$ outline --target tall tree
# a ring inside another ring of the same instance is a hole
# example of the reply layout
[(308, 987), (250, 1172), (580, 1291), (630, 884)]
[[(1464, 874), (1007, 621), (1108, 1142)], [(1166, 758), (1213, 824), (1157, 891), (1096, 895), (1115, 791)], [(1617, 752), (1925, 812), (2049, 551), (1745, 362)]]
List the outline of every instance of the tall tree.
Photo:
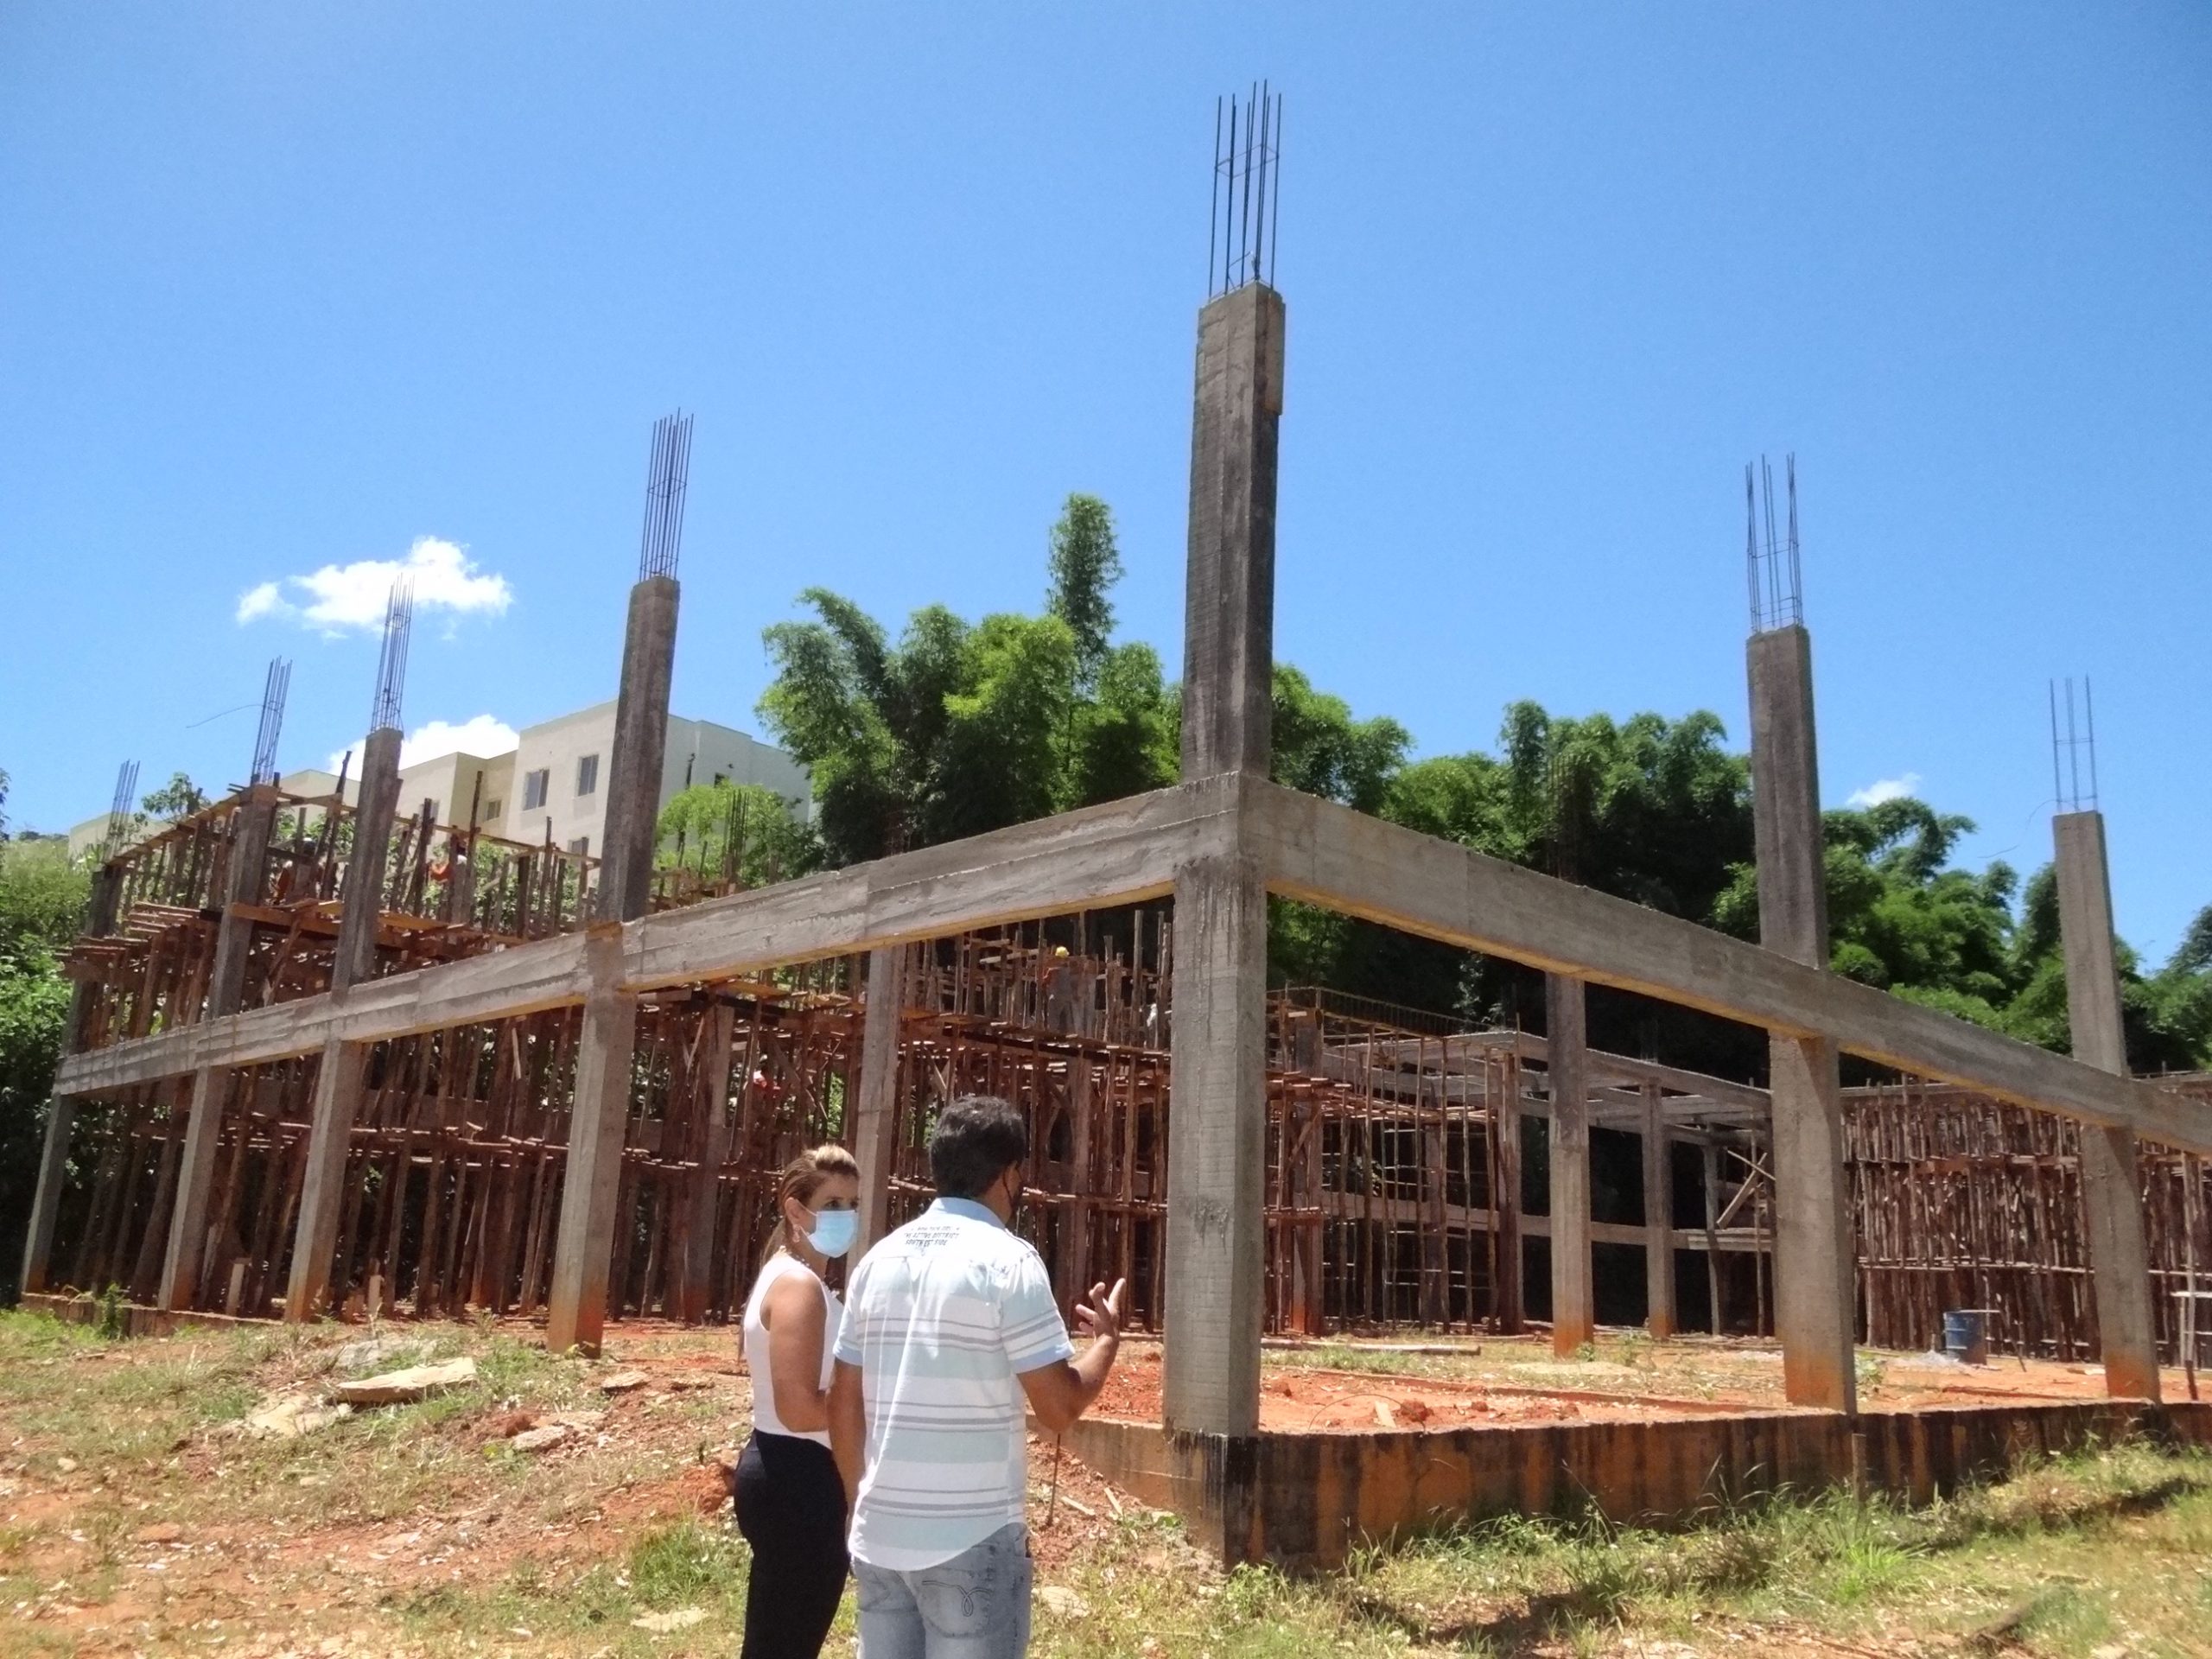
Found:
[(1115, 618), (1110, 593), (1122, 575), (1111, 512), (1105, 501), (1090, 494), (1071, 493), (1051, 533), (1046, 613), (1065, 623), (1072, 637), (1078, 683), (1087, 690), (1095, 684), (1106, 661)]
[(174, 773), (166, 784), (145, 795), (140, 803), (143, 812), (165, 823), (175, 823), (203, 809), (209, 804), (207, 796), (186, 772), (180, 771)]
[(62, 840), (42, 839), (0, 843), (0, 1300), (12, 1300), (54, 1074), (60, 1057), (71, 994), (59, 962), (77, 932), (88, 892), (89, 876), (70, 864)]

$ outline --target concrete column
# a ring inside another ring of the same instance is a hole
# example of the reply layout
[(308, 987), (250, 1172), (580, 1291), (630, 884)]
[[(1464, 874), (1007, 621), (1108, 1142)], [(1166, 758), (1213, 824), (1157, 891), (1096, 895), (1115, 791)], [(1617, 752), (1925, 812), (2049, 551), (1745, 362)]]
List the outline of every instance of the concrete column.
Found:
[(606, 825), (589, 956), (594, 967), (579, 1044), (555, 1264), (548, 1294), (548, 1349), (598, 1353), (605, 1320), (623, 1152), (631, 1102), (636, 1023), (635, 997), (620, 993), (620, 939), (618, 925), (645, 916), (650, 905), (680, 588), (673, 576), (649, 576), (632, 588), (607, 788)]
[[(2082, 1200), (2107, 1393), (2113, 1397), (2160, 1400), (2154, 1316), (2134, 1135), (2126, 1130), (2084, 1124), (2078, 1128)], [(2121, 1076), (2128, 1073), (2114, 945), (2104, 830), (2101, 811), (2060, 813), (2053, 818), (2058, 896), (2072, 1053), (2084, 1063)]]
[(1547, 976), (1547, 1058), (1551, 1109), (1549, 1147), (1550, 1245), (1553, 1338), (1555, 1355), (1569, 1358), (1594, 1336), (1594, 1312), (1591, 1245), (1591, 1198), (1585, 988), (1580, 981), (1565, 976)]
[(903, 994), (904, 947), (879, 947), (869, 954), (864, 1009), (859, 1096), (853, 1136), (855, 1156), (860, 1170), (861, 1201), (859, 1234), (848, 1260), (855, 1262), (889, 1230), (889, 1187), (896, 1151), (893, 1138)]
[[(1770, 1034), (1776, 1211), (1776, 1326), (1783, 1348), (1785, 1393), (1790, 1403), (1856, 1414), (1853, 1315), (1855, 1262), (1847, 1189), (1837, 1054), (1834, 1043)], [(1752, 733), (1755, 833), (1763, 946), (1804, 964), (1826, 969), (1829, 951), (1809, 634), (1800, 623), (1752, 634), (1746, 647)]]
[(1671, 1160), (1661, 1090), (1657, 1083), (1647, 1081), (1643, 1086), (1642, 1174), (1646, 1229), (1647, 1332), (1656, 1338), (1673, 1335), (1677, 1328), (1673, 1228)]
[[(207, 1205), (213, 1179), (227, 1071), (202, 1068), (194, 1074), (190, 1090), (188, 1128), (156, 1305), (166, 1311), (189, 1306), (196, 1294), (203, 1261)], [(207, 1015), (211, 1020), (238, 1011), (255, 925), (238, 907), (258, 902), (276, 807), (274, 788), (256, 785), (235, 817), (225, 893), (226, 906), (219, 930)]]
[(53, 1241), (60, 1203), (66, 1185), (68, 1149), (73, 1126), (76, 1102), (73, 1096), (56, 1094), (50, 1100), (37, 1180), (28, 1230), (22, 1280), (22, 1291), (34, 1294), (47, 1290)]
[(1257, 1431), (1263, 1294), (1266, 1063), (1265, 983), (1267, 903), (1256, 862), (1244, 856), (1198, 860), (1178, 874), (1175, 888), (1175, 1002), (1171, 1043), (1164, 1417), (1170, 1430), (1249, 1436)]
[(332, 988), (335, 993), (372, 976), (391, 830), (398, 798), (399, 753), (404, 736), (397, 728), (384, 727), (372, 732), (365, 743), (354, 825), (354, 838), (348, 860), (339, 937), (334, 963)]
[(1254, 283), (1211, 301), (1199, 315), (1190, 502), (1181, 770), (1185, 781), (1243, 768), (1266, 777), (1271, 763), (1272, 661), (1278, 428), (1282, 404), (1286, 312), (1278, 293)]
[[(1256, 862), (1241, 851), (1195, 860), (1178, 873), (1175, 886), (1175, 980), (1171, 1036), (1166, 1331), (1163, 1354), (1164, 1419), (1172, 1429), (1243, 1436), (1256, 1433), (1263, 1324), (1267, 899)], [(1212, 299), (1200, 312), (1196, 362), (1186, 574), (1181, 770), (1185, 781), (1242, 771), (1266, 778), (1271, 766), (1274, 527), (1286, 310), (1279, 294), (1255, 283)]]
[[(369, 1055), (369, 1046), (326, 1043), (319, 1066), (286, 1302), (286, 1319), (303, 1322), (321, 1312), (327, 1294), (340, 1218), (351, 1138)], [(348, 988), (373, 975), (391, 828), (397, 798), (401, 731), (385, 726), (370, 733), (365, 744), (332, 974), (333, 999), (342, 1002)]]
[(616, 924), (594, 924), (586, 944), (590, 978), (577, 1051), (567, 1164), (563, 1182), (554, 1268), (548, 1296), (547, 1348), (551, 1352), (599, 1354), (607, 1309), (611, 1255), (632, 1089), (637, 1014), (635, 996), (620, 989), (621, 931)]
[(636, 582), (630, 599), (616, 718), (607, 785), (607, 810), (595, 913), (601, 920), (630, 920), (645, 915), (649, 904), (666, 742), (680, 585), (673, 576), (652, 576)]
[(284, 1316), (289, 1322), (305, 1322), (321, 1312), (327, 1295), (344, 1200), (344, 1186), (352, 1129), (365, 1084), (365, 1074), (372, 1046), (329, 1041), (323, 1047), (316, 1078), (305, 1171), (295, 1234)]
[[(40, 1293), (48, 1288), (52, 1246), (59, 1210), (67, 1181), (68, 1149), (73, 1128), (76, 1098), (56, 1093), (51, 1099), (26, 1239), (21, 1287), (25, 1293)], [(114, 933), (120, 893), (121, 872), (111, 864), (99, 870), (92, 879), (84, 931), (86, 937), (103, 937)], [(62, 1044), (65, 1055), (80, 1051), (95, 988), (80, 980), (73, 984)]]

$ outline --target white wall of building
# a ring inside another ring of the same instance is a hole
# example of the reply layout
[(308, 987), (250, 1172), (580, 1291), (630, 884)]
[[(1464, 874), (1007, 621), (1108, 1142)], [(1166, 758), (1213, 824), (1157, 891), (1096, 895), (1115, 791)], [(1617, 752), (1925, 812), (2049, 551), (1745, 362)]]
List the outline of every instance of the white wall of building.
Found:
[[(495, 757), (453, 753), (418, 762), (401, 771), (397, 810), (405, 817), (418, 813), (426, 797), (435, 803), (434, 816), (439, 823), (462, 824), (476, 796), (480, 830), (529, 844), (544, 841), (601, 855), (617, 703), (610, 700), (521, 730), (517, 749)], [(783, 752), (736, 729), (708, 721), (671, 716), (659, 798), (662, 807), (685, 786), (722, 781), (765, 786), (775, 791), (803, 822), (811, 816), (810, 785), (807, 770)], [(279, 785), (289, 794), (328, 796), (339, 785), (334, 773), (304, 769), (283, 775)], [(68, 850), (74, 858), (99, 842), (107, 831), (104, 813), (71, 829)], [(349, 768), (343, 795), (349, 804), (358, 799), (358, 772)], [(543, 785), (543, 799), (526, 805), (536, 776)]]

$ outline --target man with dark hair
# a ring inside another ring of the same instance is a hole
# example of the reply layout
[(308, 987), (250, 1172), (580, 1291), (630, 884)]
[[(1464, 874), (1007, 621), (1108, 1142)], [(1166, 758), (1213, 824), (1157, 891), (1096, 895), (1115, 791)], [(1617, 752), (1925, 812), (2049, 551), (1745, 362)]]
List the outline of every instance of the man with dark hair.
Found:
[(1092, 1286), (1076, 1314), (1094, 1341), (1076, 1357), (1037, 1250), (1009, 1230), (1022, 1194), (1030, 1141), (1021, 1114), (1002, 1099), (967, 1096), (942, 1111), (929, 1142), (938, 1201), (875, 1246), (852, 1273), (829, 1402), (832, 1448), (846, 1482), (851, 1515), (850, 1551), (858, 1583), (861, 1659), (1013, 1659), (1027, 1649), (1032, 1580), (1025, 1522), (1027, 1471), (1023, 1400), (1047, 1430), (1063, 1432), (1095, 1401), (1116, 1356), (1125, 1284)]

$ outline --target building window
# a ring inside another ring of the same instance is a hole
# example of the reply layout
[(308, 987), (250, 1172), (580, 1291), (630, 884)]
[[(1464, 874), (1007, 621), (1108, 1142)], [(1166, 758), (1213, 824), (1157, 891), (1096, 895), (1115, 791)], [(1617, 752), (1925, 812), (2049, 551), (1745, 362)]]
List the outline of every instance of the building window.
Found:
[(550, 790), (550, 768), (531, 771), (524, 774), (524, 784), (523, 810), (533, 810), (544, 806)]
[(485, 803), (480, 821), (493, 821), (501, 817), (504, 805), (503, 799), (496, 798)]
[(579, 797), (588, 796), (595, 792), (599, 769), (599, 754), (594, 753), (580, 757), (577, 765), (575, 794)]
[(589, 849), (589, 836), (586, 836), (575, 838), (569, 844), (568, 849), (569, 853), (581, 856), (588, 856)]

